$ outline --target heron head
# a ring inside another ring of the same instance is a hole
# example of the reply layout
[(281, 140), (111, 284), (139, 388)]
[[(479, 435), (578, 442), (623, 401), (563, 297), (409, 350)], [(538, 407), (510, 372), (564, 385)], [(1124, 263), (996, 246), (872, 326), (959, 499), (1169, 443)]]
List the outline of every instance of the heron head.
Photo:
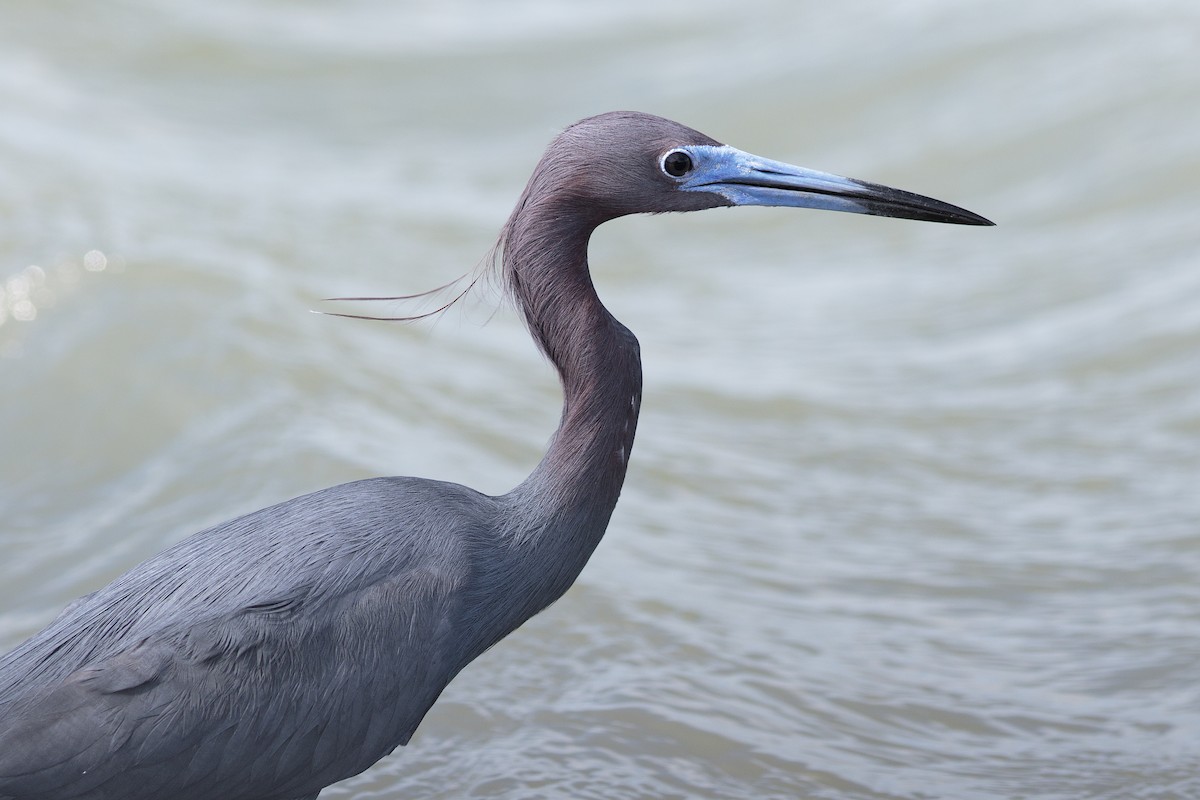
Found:
[(531, 190), (541, 177), (543, 188), (600, 221), (629, 214), (696, 210), (725, 206), (754, 205), (811, 208), (957, 224), (992, 225), (987, 219), (956, 206), (913, 193), (769, 160), (725, 145), (697, 131), (663, 118), (636, 112), (613, 112), (578, 121), (553, 140), (531, 183)]

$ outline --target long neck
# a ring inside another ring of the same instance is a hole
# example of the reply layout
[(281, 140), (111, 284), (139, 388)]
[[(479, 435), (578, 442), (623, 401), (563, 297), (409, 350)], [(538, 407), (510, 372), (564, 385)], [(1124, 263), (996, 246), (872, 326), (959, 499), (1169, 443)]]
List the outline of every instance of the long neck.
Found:
[[(596, 223), (551, 204), (522, 203), (506, 228), (502, 256), (511, 289), (536, 341), (559, 372), (564, 394), (563, 416), (544, 457), (529, 477), (509, 495), (522, 510), (517, 536), (552, 540), (545, 545), (557, 551), (571, 582), (602, 536), (623, 484), (641, 401), (641, 364), (637, 339), (604, 308), (593, 286), (587, 266), (587, 243)], [(536, 233), (543, 230), (554, 230), (553, 237)]]

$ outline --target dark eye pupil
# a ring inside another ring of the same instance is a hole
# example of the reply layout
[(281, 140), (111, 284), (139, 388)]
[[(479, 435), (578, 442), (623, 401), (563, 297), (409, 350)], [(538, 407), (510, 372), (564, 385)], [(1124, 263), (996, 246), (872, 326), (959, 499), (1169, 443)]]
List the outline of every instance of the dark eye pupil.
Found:
[(691, 171), (693, 166), (692, 160), (687, 153), (680, 151), (675, 151), (668, 154), (663, 161), (663, 169), (670, 175), (674, 177), (681, 177)]

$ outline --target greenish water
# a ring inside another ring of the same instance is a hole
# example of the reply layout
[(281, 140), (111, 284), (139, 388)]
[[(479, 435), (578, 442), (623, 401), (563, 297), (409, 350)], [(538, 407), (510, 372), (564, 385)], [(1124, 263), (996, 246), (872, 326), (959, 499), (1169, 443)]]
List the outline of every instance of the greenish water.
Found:
[(16, 645), (70, 601), (200, 527), (319, 487), (378, 474), (423, 474), (502, 493), (530, 470), (558, 419), (558, 388), (513, 314), (483, 295), (473, 307), (421, 326), (369, 324), (309, 314), (323, 296), (420, 292), (469, 270), (487, 250), (544, 145), (565, 123), (601, 111), (629, 107), (670, 116), (750, 152), (930, 194), (996, 219), (997, 229), (964, 229), (823, 213), (756, 209), (620, 221), (600, 230), (591, 259), (602, 298), (642, 338), (647, 390), (628, 482), (607, 537), (576, 587), (559, 603), (476, 662), (452, 684), (408, 747), (322, 798), (1190, 798), (1200, 795), (1200, 222), (1200, 11), (1186, 2), (1043, 4), (710, 2), (573, 4), (211, 2), (5, 3), (0, 13), (0, 649)]

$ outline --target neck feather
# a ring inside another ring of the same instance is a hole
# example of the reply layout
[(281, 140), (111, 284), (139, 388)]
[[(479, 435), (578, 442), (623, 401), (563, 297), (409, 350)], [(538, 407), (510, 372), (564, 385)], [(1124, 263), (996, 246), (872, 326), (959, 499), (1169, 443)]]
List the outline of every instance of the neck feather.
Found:
[(637, 339), (603, 307), (593, 286), (587, 264), (587, 243), (598, 222), (559, 204), (521, 202), (506, 226), (501, 241), (503, 265), (509, 287), (537, 344), (558, 370), (564, 393), (563, 416), (543, 459), (527, 480), (513, 491), (533, 513), (530, 527), (539, 531), (569, 526), (572, 535), (590, 538), (589, 555), (605, 529), (623, 484), (641, 401), (641, 364)]

